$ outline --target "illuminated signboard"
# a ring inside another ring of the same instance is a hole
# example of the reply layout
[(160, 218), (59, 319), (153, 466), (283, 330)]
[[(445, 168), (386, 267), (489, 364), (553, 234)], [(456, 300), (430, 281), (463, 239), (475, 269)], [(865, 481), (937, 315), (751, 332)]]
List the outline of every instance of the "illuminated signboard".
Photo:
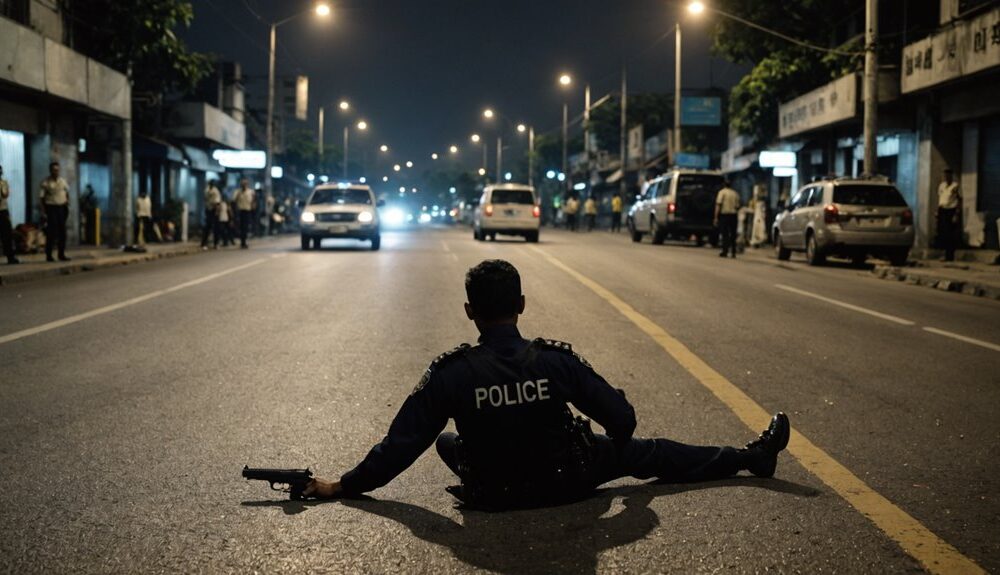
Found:
[(215, 150), (211, 156), (221, 165), (226, 168), (245, 169), (263, 169), (266, 165), (266, 152), (262, 151), (246, 150), (242, 151), (238, 150)]

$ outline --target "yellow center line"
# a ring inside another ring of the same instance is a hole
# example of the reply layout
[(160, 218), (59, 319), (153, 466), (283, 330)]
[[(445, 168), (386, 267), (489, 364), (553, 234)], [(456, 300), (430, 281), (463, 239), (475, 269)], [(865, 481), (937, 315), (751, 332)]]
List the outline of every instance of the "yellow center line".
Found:
[[(805, 468), (831, 488), (899, 545), (908, 554), (917, 560), (930, 572), (945, 574), (986, 574), (981, 567), (931, 531), (917, 520), (870, 487), (862, 480), (800, 433), (793, 429), (788, 448), (789, 453)], [(538, 247), (528, 246), (556, 267), (564, 271), (610, 304), (656, 342), (672, 357), (731, 410), (752, 430), (762, 429), (769, 423), (770, 415), (764, 408), (653, 321), (640, 313), (612, 292)]]

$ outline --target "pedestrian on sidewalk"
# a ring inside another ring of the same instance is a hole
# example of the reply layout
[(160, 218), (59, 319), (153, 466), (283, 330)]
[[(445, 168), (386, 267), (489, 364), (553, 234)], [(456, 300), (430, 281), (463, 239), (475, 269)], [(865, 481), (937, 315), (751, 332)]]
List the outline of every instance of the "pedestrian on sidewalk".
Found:
[(0, 164), (0, 245), (2, 245), (2, 251), (7, 260), (7, 264), (18, 264), (19, 260), (15, 256), (12, 225), (9, 212), (8, 204), (8, 200), (10, 193), (8, 182), (3, 177), (3, 166)]
[(237, 191), (234, 198), (234, 202), (239, 215), (240, 239), (241, 243), (239, 248), (244, 249), (248, 248), (247, 240), (248, 234), (254, 218), (255, 200), (255, 191), (250, 187), (248, 178), (243, 178), (240, 183), (240, 187)]
[(217, 248), (220, 241), (220, 232), (223, 245), (223, 247), (227, 247), (233, 244), (232, 234), (230, 226), (232, 218), (231, 216), (232, 212), (231, 206), (228, 202), (223, 200), (218, 203), (217, 208), (216, 232), (214, 234), (214, 242), (213, 247)]
[(576, 195), (570, 195), (563, 207), (563, 211), (566, 218), (566, 226), (569, 231), (576, 231), (577, 227), (577, 214), (579, 210), (579, 203), (575, 196)]
[(623, 201), (620, 192), (615, 192), (611, 200), (611, 214), (612, 218), (611, 223), (611, 232), (616, 233), (620, 232), (621, 228)]
[(732, 258), (736, 258), (736, 242), (738, 222), (738, 213), (740, 206), (740, 198), (738, 193), (730, 187), (730, 182), (727, 178), (724, 182), (724, 187), (718, 191), (715, 204), (714, 224), (721, 234), (722, 250), (718, 256), (724, 257), (728, 255)]
[(207, 185), (204, 193), (205, 209), (205, 221), (202, 236), (201, 245), (202, 249), (207, 249), (209, 234), (212, 233), (214, 245), (218, 246), (220, 229), (218, 218), (219, 206), (222, 202), (222, 195), (218, 187), (216, 180), (210, 180)]
[[(446, 489), (466, 506), (494, 511), (568, 503), (591, 496), (601, 484), (626, 476), (675, 483), (689, 483), (729, 478), (744, 470), (758, 477), (773, 477), (780, 452), (787, 447), (791, 427), (785, 413), (774, 414), (767, 429), (743, 448), (689, 445), (664, 438), (635, 438), (636, 415), (623, 390), (615, 389), (567, 343), (543, 339), (524, 339), (518, 329), (518, 318), (526, 310), (519, 272), (505, 260), (486, 260), (466, 272), (464, 312), (479, 332), (479, 346), (464, 344), (436, 358), (399, 409), (384, 439), (372, 448), (362, 462), (335, 481), (314, 478), (304, 489), (303, 497), (323, 499), (362, 494), (384, 486), (410, 466), (433, 443), (444, 464), (455, 474), (462, 485)], [(605, 431), (605, 435), (592, 432), (589, 421), (574, 417), (568, 404), (595, 420)], [(460, 434), (443, 431), (452, 418)]]
[(587, 199), (584, 204), (584, 210), (586, 218), (587, 230), (588, 232), (593, 231), (596, 225), (597, 209), (597, 204), (592, 194)]
[(961, 197), (959, 185), (954, 179), (953, 171), (949, 168), (945, 168), (943, 172), (944, 181), (939, 184), (938, 191), (938, 208), (937, 213), (938, 235), (938, 245), (945, 250), (945, 255), (941, 261), (954, 261), (956, 246), (960, 229), (959, 225), (960, 219)]
[(52, 161), (49, 166), (50, 175), (41, 182), (41, 203), (45, 225), (46, 240), (45, 249), (47, 262), (54, 262), (52, 255), (53, 247), (58, 246), (58, 257), (60, 261), (71, 261), (65, 254), (66, 244), (66, 224), (69, 213), (69, 183), (60, 176), (60, 165), (58, 161)]
[(141, 190), (136, 200), (136, 242), (143, 247), (147, 243), (147, 238), (153, 234), (152, 229), (152, 206), (151, 199), (146, 191)]

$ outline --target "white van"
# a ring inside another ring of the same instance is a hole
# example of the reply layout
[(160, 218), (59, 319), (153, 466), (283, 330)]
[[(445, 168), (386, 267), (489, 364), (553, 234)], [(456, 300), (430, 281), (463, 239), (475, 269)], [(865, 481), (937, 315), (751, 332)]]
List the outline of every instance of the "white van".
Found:
[(488, 237), (495, 240), (496, 234), (523, 236), (529, 242), (539, 242), (540, 210), (534, 188), (523, 184), (495, 184), (486, 186), (473, 216), (473, 225), (474, 239), (481, 241)]

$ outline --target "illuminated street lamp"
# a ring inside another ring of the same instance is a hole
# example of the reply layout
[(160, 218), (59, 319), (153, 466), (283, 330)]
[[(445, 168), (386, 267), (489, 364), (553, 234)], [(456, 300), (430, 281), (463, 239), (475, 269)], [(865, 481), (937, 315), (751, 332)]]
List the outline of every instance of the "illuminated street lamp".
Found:
[(516, 127), (517, 132), (522, 133), (524, 133), (527, 129), (527, 127), (523, 124), (518, 124)]
[[(349, 156), (349, 125), (345, 125), (343, 131), (344, 147), (343, 170), (343, 177), (345, 180), (349, 180), (349, 176), (348, 172), (349, 168), (348, 160)], [(365, 131), (369, 128), (368, 123), (364, 120), (359, 120), (356, 125), (357, 130), (361, 131)], [(349, 109), (349, 105), (346, 109), (341, 105), (342, 110)], [(347, 102), (341, 102), (341, 104), (345, 104)]]
[(451, 145), (449, 148), (449, 152), (452, 154), (457, 154), (459, 150), (459, 148), (455, 145)]
[(492, 119), (494, 116), (494, 112), (492, 109), (488, 108), (483, 111), (483, 117), (487, 119)]
[(437, 160), (439, 156), (438, 155), (437, 153), (432, 153), (431, 156), (432, 160)]
[(407, 161), (405, 165), (406, 165), (407, 168), (412, 168), (414, 164), (413, 163), (412, 161)]
[(393, 169), (395, 172), (399, 172), (401, 170), (401, 166), (399, 164), (395, 164), (393, 167)]
[(350, 105), (348, 101), (342, 99), (339, 103), (339, 109), (342, 111), (347, 111), (350, 109)]
[(380, 146), (380, 151), (384, 153), (386, 153), (389, 151), (389, 147), (386, 145), (384, 144)]
[[(562, 120), (562, 173), (568, 173), (568, 100), (564, 98)], [(562, 74), (558, 79), (558, 83), (564, 88), (568, 88), (572, 82), (571, 77), (567, 74)], [(567, 192), (569, 183), (567, 183)]]
[(318, 3), (315, 7), (315, 11), (316, 15), (322, 17), (328, 17), (331, 13), (331, 9), (329, 5), (325, 3)]
[(561, 74), (558, 80), (558, 81), (560, 85), (564, 86), (568, 86), (572, 83), (572, 79), (570, 75), (566, 74)]
[(687, 7), (688, 11), (693, 14), (698, 15), (705, 11), (705, 6), (703, 2), (697, 0), (690, 3)]

